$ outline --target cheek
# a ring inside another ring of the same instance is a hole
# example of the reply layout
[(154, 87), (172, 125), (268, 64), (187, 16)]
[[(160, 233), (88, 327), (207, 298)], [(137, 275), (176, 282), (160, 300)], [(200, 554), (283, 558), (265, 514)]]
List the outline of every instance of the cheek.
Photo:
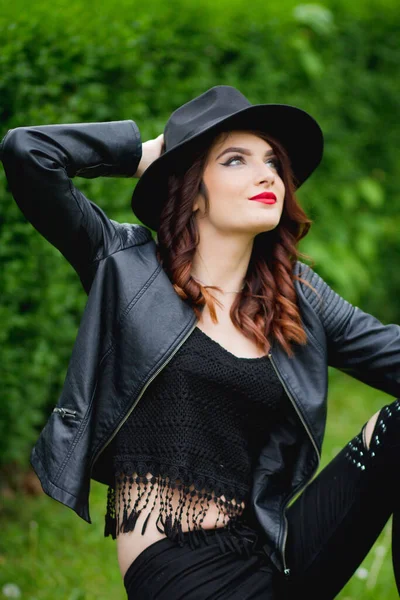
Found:
[(283, 181), (279, 176), (277, 180), (278, 187), (282, 195), (282, 198), (284, 198), (285, 194), (285, 186)]
[(234, 177), (227, 175), (227, 176), (215, 178), (211, 180), (208, 188), (210, 199), (214, 199), (214, 202), (225, 206), (231, 204), (235, 197), (236, 196), (240, 195), (240, 183)]

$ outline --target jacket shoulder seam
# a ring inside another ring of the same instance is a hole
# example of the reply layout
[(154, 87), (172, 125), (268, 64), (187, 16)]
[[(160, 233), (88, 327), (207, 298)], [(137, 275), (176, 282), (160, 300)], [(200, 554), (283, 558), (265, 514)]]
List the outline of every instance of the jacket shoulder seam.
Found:
[[(109, 219), (114, 227), (115, 232), (120, 242), (120, 247), (116, 248), (105, 254), (96, 258), (91, 262), (94, 264), (121, 251), (134, 247), (142, 246), (152, 241), (152, 237), (150, 231), (142, 225), (129, 223), (122, 223)], [(121, 229), (130, 230), (132, 235), (128, 236), (129, 240), (128, 243), (124, 242)]]
[[(304, 297), (316, 313), (326, 330), (329, 330), (330, 326), (335, 322), (335, 319), (339, 319), (335, 327), (337, 331), (341, 330), (351, 314), (354, 310), (354, 306), (343, 298), (343, 303), (337, 302), (335, 305), (335, 299), (342, 298), (335, 291), (331, 289), (321, 277), (307, 264), (297, 261), (295, 269), (295, 274), (305, 278), (316, 290), (318, 296), (310, 297), (313, 291), (301, 282), (298, 283)], [(323, 295), (319, 295), (319, 290), (325, 286), (329, 292)], [(306, 268), (300, 272), (300, 267)], [(343, 315), (338, 316), (342, 310)], [(322, 310), (324, 314), (320, 314)]]

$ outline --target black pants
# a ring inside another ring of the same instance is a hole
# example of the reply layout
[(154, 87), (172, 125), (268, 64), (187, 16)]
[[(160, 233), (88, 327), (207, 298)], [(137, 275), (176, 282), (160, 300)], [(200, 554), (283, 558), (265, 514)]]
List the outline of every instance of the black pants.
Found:
[[(362, 432), (349, 442), (313, 481), (287, 511), (288, 527), (286, 553), (291, 575), (288, 579), (276, 570), (262, 551), (258, 541), (257, 531), (243, 524), (243, 531), (247, 532), (249, 556), (241, 557), (233, 552), (221, 552), (212, 529), (207, 532), (208, 544), (194, 550), (177, 546), (167, 538), (154, 543), (142, 552), (127, 570), (124, 581), (129, 600), (229, 600), (290, 600), (301, 597), (311, 600), (332, 600), (338, 594), (366, 556), (393, 512), (395, 530), (400, 503), (397, 491), (400, 460), (400, 399), (381, 410), (372, 436), (369, 451), (365, 447)], [(400, 586), (398, 548), (399, 538), (395, 534), (392, 547), (394, 567)], [(218, 528), (219, 536), (227, 534), (226, 528)]]

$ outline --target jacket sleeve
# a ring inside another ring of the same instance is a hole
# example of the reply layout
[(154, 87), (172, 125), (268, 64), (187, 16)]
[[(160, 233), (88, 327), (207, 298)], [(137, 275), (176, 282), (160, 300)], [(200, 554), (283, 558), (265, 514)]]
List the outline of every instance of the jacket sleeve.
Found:
[(61, 124), (14, 128), (8, 131), (0, 144), (0, 158), (3, 164), (9, 188), (19, 208), (30, 223), (53, 245), (59, 250), (72, 265), (83, 280), (88, 278), (87, 272), (92, 269), (91, 264), (112, 250), (118, 250), (117, 223), (107, 218), (104, 212), (73, 185), (71, 179), (78, 175), (85, 178), (106, 177), (132, 177), (136, 171), (141, 158), (142, 147), (139, 129), (132, 120), (92, 123)]
[(305, 295), (322, 322), (326, 337), (328, 356), (328, 365), (338, 369), (373, 387), (396, 397), (400, 397), (400, 326), (396, 324), (389, 324), (385, 325), (372, 315), (365, 312), (348, 302), (330, 288), (327, 283), (308, 266), (302, 264), (300, 276), (308, 281), (316, 290), (317, 294), (303, 284), (302, 287)]

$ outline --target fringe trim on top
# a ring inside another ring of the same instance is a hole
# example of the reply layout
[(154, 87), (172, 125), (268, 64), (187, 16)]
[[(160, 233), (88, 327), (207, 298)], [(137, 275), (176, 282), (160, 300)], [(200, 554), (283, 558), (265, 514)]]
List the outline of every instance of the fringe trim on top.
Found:
[[(107, 493), (107, 509), (105, 520), (104, 537), (111, 536), (115, 540), (118, 534), (133, 531), (140, 514), (145, 513), (154, 488), (156, 487), (156, 494), (152, 505), (142, 526), (141, 535), (145, 534), (148, 522), (158, 497), (160, 498), (160, 510), (156, 523), (157, 529), (181, 547), (187, 542), (192, 550), (209, 543), (209, 536), (213, 535), (222, 552), (232, 551), (241, 555), (249, 553), (248, 543), (241, 543), (242, 539), (236, 527), (244, 510), (241, 505), (245, 495), (236, 489), (236, 504), (233, 504), (232, 487), (228, 485), (228, 492), (221, 490), (221, 484), (214, 484), (220, 494), (229, 499), (224, 501), (209, 490), (214, 483), (203, 477), (196, 477), (193, 483), (189, 484), (186, 477), (185, 483), (175, 483), (171, 477), (159, 476), (148, 479), (146, 475), (138, 475), (136, 471), (131, 476), (124, 473), (116, 473), (116, 488), (109, 486)], [(202, 525), (210, 504), (212, 500), (219, 508), (214, 530), (204, 530)], [(174, 513), (171, 501), (177, 488), (179, 492), (179, 503)], [(188, 532), (184, 534), (181, 523), (185, 507)], [(218, 524), (222, 514), (222, 524), (230, 534), (220, 534)], [(134, 483), (138, 484), (136, 501), (132, 497), (132, 487)], [(188, 516), (192, 509), (192, 518), (191, 523)], [(138, 509), (143, 498), (144, 506)], [(119, 508), (118, 515), (116, 508), (118, 504)], [(189, 489), (194, 485), (196, 489)], [(204, 488), (204, 492), (198, 491)]]

